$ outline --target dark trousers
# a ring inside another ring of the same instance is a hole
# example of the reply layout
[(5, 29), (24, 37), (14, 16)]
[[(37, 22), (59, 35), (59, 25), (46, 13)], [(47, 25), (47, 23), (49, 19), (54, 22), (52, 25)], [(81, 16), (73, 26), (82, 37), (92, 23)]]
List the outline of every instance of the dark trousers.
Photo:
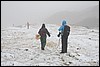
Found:
[(67, 46), (68, 48), (67, 42), (68, 44), (67, 40), (68, 42), (68, 37), (61, 36), (63, 37), (61, 37), (62, 41), (62, 51), (63, 53), (67, 53)]
[(41, 44), (41, 49), (44, 50), (46, 43), (46, 37), (42, 37), (40, 38)]

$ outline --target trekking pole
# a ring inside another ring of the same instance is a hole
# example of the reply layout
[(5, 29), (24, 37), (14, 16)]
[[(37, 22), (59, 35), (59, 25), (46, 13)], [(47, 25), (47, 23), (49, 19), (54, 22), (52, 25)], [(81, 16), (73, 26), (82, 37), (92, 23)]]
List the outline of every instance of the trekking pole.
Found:
[(58, 44), (60, 47), (60, 37), (59, 40), (59, 44)]

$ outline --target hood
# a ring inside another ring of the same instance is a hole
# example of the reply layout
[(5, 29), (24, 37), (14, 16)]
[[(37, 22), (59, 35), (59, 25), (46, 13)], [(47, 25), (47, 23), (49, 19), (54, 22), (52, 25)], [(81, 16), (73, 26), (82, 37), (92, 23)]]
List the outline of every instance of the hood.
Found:
[(66, 21), (64, 19), (62, 22), (62, 25), (66, 25)]
[(45, 24), (42, 24), (42, 28), (45, 28)]

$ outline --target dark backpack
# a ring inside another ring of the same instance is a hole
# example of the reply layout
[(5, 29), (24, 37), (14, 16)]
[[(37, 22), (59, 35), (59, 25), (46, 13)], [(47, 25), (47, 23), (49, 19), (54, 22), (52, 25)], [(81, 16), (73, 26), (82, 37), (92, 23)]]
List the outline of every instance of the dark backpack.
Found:
[(64, 37), (68, 37), (70, 33), (70, 28), (67, 24), (66, 26), (65, 24), (63, 34)]
[(45, 36), (46, 35), (46, 31), (45, 28), (41, 28), (40, 33), (41, 36)]

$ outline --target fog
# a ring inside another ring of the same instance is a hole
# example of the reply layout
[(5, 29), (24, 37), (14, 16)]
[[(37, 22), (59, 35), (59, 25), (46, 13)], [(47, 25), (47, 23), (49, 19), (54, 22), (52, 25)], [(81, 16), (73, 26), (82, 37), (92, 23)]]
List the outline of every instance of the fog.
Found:
[(52, 15), (57, 12), (64, 11), (66, 10), (70, 12), (71, 11), (80, 11), (87, 8), (92, 6), (99, 5), (99, 1), (1, 1), (1, 27), (13, 26), (12, 25), (14, 24), (15, 26), (20, 25), (26, 24), (28, 22), (31, 24), (41, 23), (45, 23), (45, 19), (51, 15)]

